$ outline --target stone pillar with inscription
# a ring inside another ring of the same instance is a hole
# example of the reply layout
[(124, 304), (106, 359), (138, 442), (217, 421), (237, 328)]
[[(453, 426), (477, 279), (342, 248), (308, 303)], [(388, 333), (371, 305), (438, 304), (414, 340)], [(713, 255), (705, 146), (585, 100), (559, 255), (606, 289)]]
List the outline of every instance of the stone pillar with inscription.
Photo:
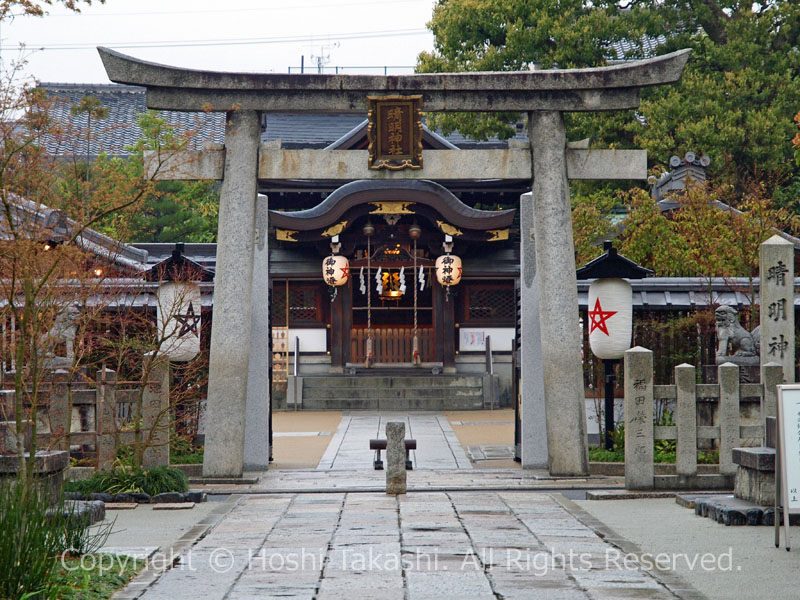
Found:
[(783, 367), (783, 383), (795, 383), (795, 339), (794, 286), (794, 245), (778, 235), (775, 235), (760, 245), (760, 353), (762, 369), (762, 381), (765, 380), (763, 372), (764, 365), (771, 362), (778, 363)]
[(625, 485), (627, 489), (652, 489), (654, 485), (654, 424), (653, 351), (640, 347), (634, 347), (624, 353), (624, 372), (625, 376), (624, 389), (625, 449)]
[(386, 493), (394, 495), (406, 493), (407, 489), (406, 459), (405, 442), (405, 422), (388, 422), (385, 429), (387, 442), (386, 451), (387, 460), (386, 477)]

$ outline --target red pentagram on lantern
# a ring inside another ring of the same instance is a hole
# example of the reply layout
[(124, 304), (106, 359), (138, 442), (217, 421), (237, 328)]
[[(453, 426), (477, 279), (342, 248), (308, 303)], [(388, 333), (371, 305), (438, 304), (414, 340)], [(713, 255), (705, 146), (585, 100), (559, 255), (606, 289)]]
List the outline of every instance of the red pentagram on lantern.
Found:
[(606, 321), (612, 316), (618, 312), (616, 311), (603, 311), (599, 299), (597, 297), (594, 309), (589, 311), (588, 313), (590, 321), (590, 334), (597, 328), (608, 336), (610, 335), (607, 326)]
[(342, 272), (342, 278), (346, 281), (349, 277), (349, 265), (347, 266), (339, 268)]

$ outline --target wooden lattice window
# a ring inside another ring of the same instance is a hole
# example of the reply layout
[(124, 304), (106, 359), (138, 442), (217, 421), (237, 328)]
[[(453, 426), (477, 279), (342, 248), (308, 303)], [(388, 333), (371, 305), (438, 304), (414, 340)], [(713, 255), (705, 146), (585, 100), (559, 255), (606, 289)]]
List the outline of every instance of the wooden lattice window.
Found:
[(515, 299), (513, 285), (509, 284), (472, 284), (466, 286), (463, 320), (467, 323), (514, 327), (515, 314)]
[[(320, 286), (312, 284), (297, 284), (289, 282), (289, 304), (288, 311), (290, 327), (305, 326), (316, 326), (322, 324), (323, 320), (321, 305), (321, 299)], [(275, 281), (273, 290), (272, 321), (274, 326), (286, 326), (286, 282)]]

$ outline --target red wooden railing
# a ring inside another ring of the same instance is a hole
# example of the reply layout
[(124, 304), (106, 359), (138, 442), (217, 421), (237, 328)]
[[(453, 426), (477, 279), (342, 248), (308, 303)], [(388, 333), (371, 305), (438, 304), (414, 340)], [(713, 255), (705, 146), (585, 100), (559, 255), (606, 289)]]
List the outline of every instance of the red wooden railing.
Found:
[[(413, 327), (383, 327), (372, 329), (373, 347), (373, 359), (375, 363), (411, 363), (413, 351)], [(422, 362), (433, 362), (435, 354), (435, 340), (433, 328), (418, 328), (418, 336), (420, 357)], [(366, 328), (353, 328), (351, 332), (351, 345), (350, 362), (362, 364), (365, 360), (365, 353), (367, 333)]]

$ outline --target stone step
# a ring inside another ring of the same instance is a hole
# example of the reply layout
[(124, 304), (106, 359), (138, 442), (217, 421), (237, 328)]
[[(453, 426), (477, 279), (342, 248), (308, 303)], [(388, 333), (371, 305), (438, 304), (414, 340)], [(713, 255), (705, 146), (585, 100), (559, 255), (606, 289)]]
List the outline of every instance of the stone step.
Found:
[(459, 376), (382, 376), (378, 377), (362, 376), (307, 376), (303, 378), (303, 389), (314, 388), (361, 388), (366, 389), (409, 388), (438, 388), (461, 387), (483, 387), (483, 376), (457, 375)]
[(414, 410), (432, 411), (453, 410), (475, 410), (483, 408), (483, 396), (479, 397), (449, 398), (389, 398), (377, 397), (360, 399), (352, 398), (342, 398), (324, 399), (304, 398), (302, 408), (306, 410)]
[(369, 399), (374, 397), (391, 398), (442, 398), (446, 399), (453, 398), (483, 398), (483, 387), (418, 388), (350, 388), (312, 387), (307, 389), (304, 385), (303, 395), (304, 399), (333, 399), (340, 398)]

